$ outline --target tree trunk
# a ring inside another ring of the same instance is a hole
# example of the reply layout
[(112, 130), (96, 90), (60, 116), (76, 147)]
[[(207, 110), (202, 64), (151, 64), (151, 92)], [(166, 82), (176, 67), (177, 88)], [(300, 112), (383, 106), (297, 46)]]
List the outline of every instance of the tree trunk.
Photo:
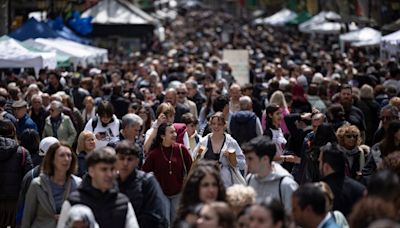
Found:
[(0, 0), (0, 36), (4, 35), (8, 33), (9, 17), (9, 11), (8, 13), (9, 5), (9, 0)]

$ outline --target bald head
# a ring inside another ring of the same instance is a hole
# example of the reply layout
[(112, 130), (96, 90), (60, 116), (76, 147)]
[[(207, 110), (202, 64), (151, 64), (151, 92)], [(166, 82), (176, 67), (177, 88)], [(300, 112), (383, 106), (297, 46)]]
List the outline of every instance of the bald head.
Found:
[(239, 98), (240, 109), (242, 110), (246, 110), (251, 111), (252, 109), (252, 101), (250, 97), (248, 96), (243, 96)]

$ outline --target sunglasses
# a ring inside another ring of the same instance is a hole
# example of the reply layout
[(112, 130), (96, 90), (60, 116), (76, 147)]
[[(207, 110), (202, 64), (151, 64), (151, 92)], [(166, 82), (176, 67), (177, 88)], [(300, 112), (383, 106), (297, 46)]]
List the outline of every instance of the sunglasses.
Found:
[(345, 137), (351, 139), (349, 138), (353, 138), (357, 139), (358, 137), (358, 135), (356, 134), (353, 135), (349, 134), (347, 135), (345, 135)]
[(188, 93), (184, 92), (177, 92), (178, 95), (186, 95)]

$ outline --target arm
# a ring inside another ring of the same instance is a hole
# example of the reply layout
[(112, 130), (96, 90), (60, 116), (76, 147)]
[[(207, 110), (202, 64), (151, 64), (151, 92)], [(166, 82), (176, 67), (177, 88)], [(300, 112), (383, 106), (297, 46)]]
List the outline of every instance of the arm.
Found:
[(154, 160), (152, 154), (154, 153), (149, 153), (149, 154), (142, 167), (142, 170), (147, 173), (154, 171)]
[(291, 135), (293, 135), (297, 130), (296, 122), (298, 119), (299, 121), (301, 117), (300, 114), (296, 113), (292, 114), (289, 114), (286, 116), (284, 118), (286, 125)]
[(63, 204), (61, 210), (57, 225), (57, 228), (64, 228), (65, 226), (66, 221), (68, 217), (68, 213), (71, 207), (71, 204), (66, 199)]
[(128, 204), (128, 209), (126, 217), (125, 228), (139, 228), (138, 222), (133, 208), (131, 203), (129, 201)]
[(291, 213), (292, 203), (292, 195), (294, 191), (298, 188), (298, 184), (292, 179), (293, 178), (288, 176), (284, 178), (281, 183), (280, 189), (282, 196), (282, 202), (284, 206), (286, 212), (287, 212)]
[(261, 123), (259, 118), (257, 116), (256, 121), (256, 135), (258, 136), (263, 135), (263, 131)]
[(22, 223), (21, 227), (30, 227), (33, 221), (37, 210), (38, 204), (37, 197), (36, 199), (37, 191), (37, 187), (38, 183), (34, 180), (31, 184), (28, 190), (25, 200)]
[(68, 133), (68, 138), (67, 140), (68, 144), (72, 146), (74, 142), (77, 135), (76, 129), (75, 128), (71, 120), (72, 119), (67, 118), (66, 121), (67, 119)]

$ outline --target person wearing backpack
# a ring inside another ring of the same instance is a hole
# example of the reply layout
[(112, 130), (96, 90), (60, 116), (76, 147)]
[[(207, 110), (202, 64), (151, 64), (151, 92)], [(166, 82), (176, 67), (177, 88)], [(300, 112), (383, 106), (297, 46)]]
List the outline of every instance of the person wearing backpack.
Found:
[(96, 138), (96, 149), (101, 148), (107, 146), (108, 143), (118, 141), (119, 137), (120, 126), (120, 122), (118, 118), (114, 114), (114, 108), (112, 104), (108, 101), (102, 101), (97, 108), (97, 115), (89, 120), (86, 125), (84, 130), (86, 130), (94, 133)]
[(285, 208), (286, 212), (290, 212), (292, 207), (291, 202), (292, 193), (298, 188), (298, 184), (294, 180), (291, 174), (286, 171), (279, 163), (272, 161), (276, 153), (276, 147), (274, 142), (267, 136), (258, 136), (242, 146), (243, 151), (245, 155), (249, 174), (246, 179), (247, 185), (253, 187), (257, 194), (256, 201), (261, 201), (268, 197), (274, 198), (280, 201)]
[(262, 125), (259, 119), (253, 111), (251, 98), (247, 96), (242, 96), (239, 100), (240, 107), (240, 111), (236, 112), (232, 114), (229, 127), (229, 131), (234, 139), (241, 145), (246, 142), (250, 141), (251, 139), (261, 135), (263, 135)]

